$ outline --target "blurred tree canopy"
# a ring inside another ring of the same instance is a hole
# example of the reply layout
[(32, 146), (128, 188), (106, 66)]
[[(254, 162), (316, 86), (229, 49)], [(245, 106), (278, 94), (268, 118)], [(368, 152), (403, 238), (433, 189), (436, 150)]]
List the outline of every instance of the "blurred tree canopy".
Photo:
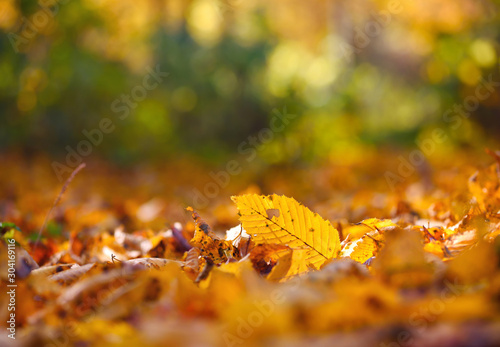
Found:
[[(28, 152), (44, 150), (56, 155), (65, 155), (67, 146), (74, 148), (84, 137), (82, 131), (97, 128), (103, 116), (112, 119), (116, 128), (93, 150), (99, 155), (119, 161), (166, 158), (183, 153), (192, 153), (216, 160), (238, 152), (238, 146), (248, 137), (269, 126), (274, 110), (285, 108), (298, 116), (261, 151), (261, 158), (269, 164), (299, 160), (346, 160), (346, 150), (355, 157), (380, 144), (412, 146), (436, 126), (444, 129), (452, 140), (445, 147), (460, 145), (484, 146), (500, 129), (500, 94), (497, 86), (458, 122), (446, 111), (477, 93), (477, 86), (487, 80), (500, 81), (498, 59), (500, 26), (499, 7), (497, 1), (457, 0), (353, 0), (278, 0), (274, 1), (212, 0), (181, 1), (177, 0), (50, 0), (28, 1), (0, 0), (0, 106), (1, 110), (0, 149), (21, 148)], [(142, 85), (148, 70), (158, 68), (169, 75), (130, 108), (130, 115), (122, 120), (112, 104)]]

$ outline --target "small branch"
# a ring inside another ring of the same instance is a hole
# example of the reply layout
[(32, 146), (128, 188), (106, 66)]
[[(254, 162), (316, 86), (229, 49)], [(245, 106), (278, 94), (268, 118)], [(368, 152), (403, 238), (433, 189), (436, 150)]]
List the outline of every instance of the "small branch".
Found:
[(42, 226), (40, 230), (39, 231), (37, 238), (35, 242), (34, 249), (33, 251), (35, 251), (41, 236), (52, 213), (53, 209), (57, 206), (61, 199), (63, 195), (74, 178), (79, 171), (86, 167), (86, 163), (82, 163), (72, 172), (70, 176), (66, 181), (61, 190), (59, 194), (55, 200), (51, 208), (46, 216)]

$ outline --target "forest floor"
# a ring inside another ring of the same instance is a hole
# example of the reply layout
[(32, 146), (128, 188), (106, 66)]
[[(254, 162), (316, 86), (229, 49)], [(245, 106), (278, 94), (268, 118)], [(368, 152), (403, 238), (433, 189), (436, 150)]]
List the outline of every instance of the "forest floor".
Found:
[(0, 294), (1, 345), (90, 346), (276, 346), (496, 346), (500, 343), (500, 151), (479, 152), (466, 151), (437, 154), (427, 161), (414, 154), (374, 151), (339, 162), (330, 161), (319, 165), (270, 166), (254, 165), (237, 169), (230, 163), (214, 168), (187, 158), (166, 163), (123, 168), (98, 160), (87, 161), (72, 178), (57, 179), (49, 159), (43, 156), (25, 157), (14, 154), (1, 154), (0, 187), (0, 276), (4, 293)]

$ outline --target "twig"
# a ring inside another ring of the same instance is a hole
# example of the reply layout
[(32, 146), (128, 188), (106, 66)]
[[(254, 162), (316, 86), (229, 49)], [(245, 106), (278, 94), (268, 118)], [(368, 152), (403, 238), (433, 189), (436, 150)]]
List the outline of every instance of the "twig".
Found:
[(41, 236), (45, 228), (50, 216), (52, 213), (53, 209), (57, 206), (68, 187), (78, 172), (83, 169), (86, 165), (85, 163), (81, 163), (71, 174), (63, 186), (59, 194), (55, 200), (51, 208), (46, 216), (41, 228), (39, 231), (34, 247), (33, 251), (35, 251)]

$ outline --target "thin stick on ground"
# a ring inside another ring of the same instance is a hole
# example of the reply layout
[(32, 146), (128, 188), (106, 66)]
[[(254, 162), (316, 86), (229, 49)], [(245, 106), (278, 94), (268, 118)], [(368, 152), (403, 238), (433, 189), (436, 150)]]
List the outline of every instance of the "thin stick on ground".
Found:
[(35, 240), (34, 251), (35, 251), (41, 236), (52, 213), (53, 209), (57, 206), (61, 199), (63, 195), (74, 178), (79, 171), (86, 167), (86, 163), (82, 163), (74, 170), (66, 181), (57, 197), (52, 205), (51, 209), (49, 211), (46, 216), (41, 228), (39, 231), (36, 241)]

